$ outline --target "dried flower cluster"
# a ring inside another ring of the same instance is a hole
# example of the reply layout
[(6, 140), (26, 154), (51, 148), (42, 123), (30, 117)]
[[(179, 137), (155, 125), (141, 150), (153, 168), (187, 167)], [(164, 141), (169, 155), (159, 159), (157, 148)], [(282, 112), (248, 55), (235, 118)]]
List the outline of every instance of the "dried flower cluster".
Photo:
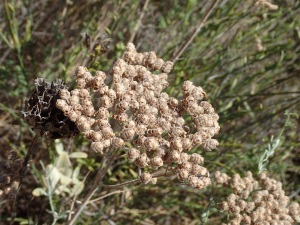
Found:
[(26, 100), (25, 105), (25, 111), (22, 112), (23, 119), (32, 129), (37, 135), (41, 136), (46, 135), (53, 139), (63, 138), (67, 138), (72, 137), (79, 134), (79, 131), (74, 123), (59, 110), (55, 106), (56, 102), (59, 97), (59, 91), (68, 89), (67, 85), (63, 81), (58, 79), (56, 82), (47, 82), (44, 78), (39, 78), (35, 80), (35, 89), (32, 94), (30, 98)]
[[(202, 101), (206, 94), (201, 87), (196, 87), (188, 80), (182, 86), (184, 98), (180, 101), (161, 91), (168, 86), (167, 77), (173, 66), (172, 61), (165, 62), (156, 56), (154, 52), (137, 53), (133, 44), (129, 43), (126, 48), (124, 59), (117, 60), (109, 74), (113, 77), (113, 84), (111, 89), (105, 83), (106, 74), (101, 71), (97, 71), (94, 77), (85, 67), (79, 67), (76, 71), (78, 89), (69, 92), (66, 88), (60, 91), (60, 99), (56, 103), (56, 107), (62, 110), (65, 116), (69, 117), (77, 126), (80, 131), (85, 133), (85, 137), (92, 142), (91, 147), (94, 152), (103, 154), (103, 151), (109, 147), (122, 148), (126, 141), (132, 141), (133, 148), (127, 150), (128, 159), (140, 168), (150, 167), (155, 170), (164, 165), (170, 166), (181, 182), (187, 181), (193, 187), (201, 188), (210, 184), (209, 173), (206, 168), (199, 165), (204, 163), (203, 157), (196, 153), (190, 155), (186, 153), (193, 148), (200, 146), (209, 151), (218, 145), (218, 141), (210, 138), (219, 132), (218, 116), (211, 105), (206, 101)], [(141, 183), (146, 184), (150, 182), (155, 183), (155, 180), (148, 171), (139, 176)], [(91, 99), (91, 92), (97, 92), (100, 97), (101, 107), (96, 110)], [(189, 127), (182, 116), (186, 112), (191, 115), (193, 124)], [(115, 122), (119, 125), (119, 129), (114, 129), (110, 126)], [(150, 70), (157, 71), (161, 70), (160, 74), (153, 74)]]
[[(300, 222), (300, 208), (298, 203), (293, 203), (288, 206), (289, 200), (282, 188), (282, 183), (270, 178), (266, 176), (266, 173), (262, 173), (258, 175), (258, 181), (254, 180), (252, 173), (248, 171), (245, 177), (241, 178), (239, 174), (235, 174), (231, 177), (224, 173), (217, 172), (213, 175), (217, 184), (230, 185), (233, 189), (233, 193), (228, 196), (227, 200), (217, 204), (222, 211), (226, 211), (235, 214), (229, 225), (244, 224), (269, 225), (291, 225), (294, 221)], [(251, 201), (247, 202), (247, 198), (251, 195)], [(263, 184), (260, 188), (259, 184)]]
[(19, 184), (19, 172), (21, 168), (23, 163), (23, 159), (17, 159), (17, 152), (15, 151), (10, 151), (10, 152), (7, 157), (7, 160), (1, 160), (0, 163), (0, 201), (4, 199), (12, 200), (15, 199), (16, 194)]

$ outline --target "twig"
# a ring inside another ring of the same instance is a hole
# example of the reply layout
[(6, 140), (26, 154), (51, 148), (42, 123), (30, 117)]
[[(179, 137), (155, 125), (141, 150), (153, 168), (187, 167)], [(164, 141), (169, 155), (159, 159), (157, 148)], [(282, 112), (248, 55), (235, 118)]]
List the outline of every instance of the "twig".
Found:
[(135, 179), (133, 180), (119, 184), (115, 185), (111, 185), (99, 184), (99, 186), (100, 186), (111, 189), (117, 188), (127, 185), (132, 184), (132, 185), (139, 181), (138, 179)]
[(121, 193), (128, 191), (131, 191), (141, 186), (142, 185), (135, 187), (131, 189), (119, 190), (112, 192), (109, 193), (105, 195), (98, 198), (92, 200), (88, 202), (88, 204), (91, 203), (98, 201), (104, 198), (114, 194)]
[(141, 13), (139, 18), (137, 22), (133, 32), (128, 42), (128, 43), (132, 43), (140, 26), (141, 24), (141, 22), (145, 14), (145, 11), (149, 3), (149, 0), (146, 0)]
[(24, 159), (24, 160), (20, 173), (20, 180), (18, 188), (16, 192), (16, 196), (13, 203), (12, 207), (11, 218), (10, 225), (12, 225), (14, 224), (14, 220), (16, 216), (16, 204), (18, 200), (18, 194), (22, 184), (23, 178), (26, 172), (28, 163), (30, 158), (32, 154), (32, 150), (34, 145), (39, 137), (40, 136), (36, 134), (33, 140), (32, 141), (30, 146)]
[(122, 154), (124, 155), (121, 155), (115, 158), (115, 160), (117, 160), (123, 158), (127, 156), (127, 154)]
[(71, 205), (69, 214), (68, 219), (69, 221), (71, 218), (71, 216), (73, 209), (76, 198), (78, 194), (78, 192), (80, 188), (84, 183), (86, 179), (90, 173), (92, 171), (89, 171), (84, 178), (84, 180), (83, 180), (81, 185), (80, 186), (77, 190), (74, 197), (72, 202)]
[(99, 183), (101, 182), (109, 168), (115, 159), (117, 154), (119, 153), (120, 148), (118, 148), (111, 159), (112, 160), (109, 160), (106, 166), (103, 170), (104, 171), (100, 171), (100, 173), (91, 189), (83, 201), (81, 206), (77, 209), (73, 216), (68, 222), (67, 224), (70, 225), (74, 224), (74, 223), (81, 212), (88, 203), (90, 199), (94, 194), (98, 188), (99, 187)]
[(214, 0), (214, 1), (210, 7), (201, 20), (199, 24), (195, 30), (192, 34), (186, 41), (175, 55), (173, 58), (173, 63), (175, 63), (187, 47), (193, 40), (198, 32), (199, 32), (202, 27), (204, 23), (207, 19), (215, 6), (217, 4), (218, 0)]

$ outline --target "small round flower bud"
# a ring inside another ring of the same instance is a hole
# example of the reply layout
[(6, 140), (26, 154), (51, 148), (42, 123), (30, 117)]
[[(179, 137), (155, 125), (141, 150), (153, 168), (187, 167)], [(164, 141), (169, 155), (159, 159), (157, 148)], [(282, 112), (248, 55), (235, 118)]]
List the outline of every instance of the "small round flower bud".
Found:
[(102, 143), (100, 142), (92, 142), (91, 146), (92, 150), (96, 153), (100, 153), (103, 154), (103, 149), (104, 147)]
[(86, 121), (87, 122), (83, 122), (79, 124), (77, 125), (79, 126), (77, 126), (80, 131), (82, 132), (86, 132), (90, 130), (91, 128), (90, 124)]
[(89, 71), (88, 70), (86, 67), (80, 66), (76, 69), (75, 76), (76, 74), (77, 78), (85, 78), (84, 74)]
[(175, 150), (171, 151), (171, 152), (169, 156), (169, 160), (172, 162), (176, 163), (180, 163), (180, 159), (181, 161), (180, 156), (180, 152)]
[(82, 115), (83, 114), (87, 116), (90, 117), (94, 116), (95, 113), (94, 106), (90, 106), (86, 107), (83, 107), (82, 111)]
[(253, 202), (248, 202), (246, 207), (244, 209), (245, 212), (250, 213), (254, 210), (255, 206), (255, 203)]
[(182, 163), (185, 162), (189, 161), (190, 157), (190, 155), (186, 153), (182, 152), (180, 155), (181, 161)]
[(145, 172), (140, 176), (139, 175), (139, 180), (142, 184), (146, 185), (145, 184), (149, 183), (152, 179), (152, 175), (147, 171)]
[(112, 118), (117, 120), (119, 123), (123, 123), (127, 121), (128, 119), (128, 115), (125, 113), (119, 113), (121, 114), (116, 114), (112, 116)]
[(80, 115), (76, 112), (75, 111), (71, 111), (68, 115), (68, 116), (72, 122), (75, 122)]
[(201, 177), (198, 179), (203, 181), (203, 186), (200, 188), (208, 186), (211, 184), (211, 179), (207, 177)]
[(179, 137), (175, 137), (171, 142), (170, 140), (170, 145), (173, 150), (177, 150), (181, 152), (182, 150), (182, 143), (180, 138)]
[(105, 95), (100, 98), (100, 102), (103, 108), (108, 108), (112, 106), (113, 106), (113, 101), (106, 95)]
[(150, 166), (155, 170), (156, 170), (163, 165), (163, 161), (161, 157), (157, 156), (153, 157), (150, 161)]
[(66, 104), (66, 100), (62, 99), (57, 99), (56, 104), (56, 108), (57, 108), (61, 110), (62, 110), (67, 103)]
[(109, 113), (107, 109), (102, 107), (100, 107), (98, 111), (95, 113), (98, 118), (101, 119), (105, 119), (109, 117)]
[(107, 79), (106, 78), (106, 74), (104, 72), (100, 71), (96, 71), (95, 77), (98, 77), (102, 79), (103, 80)]
[(134, 59), (134, 63), (138, 65), (142, 65), (143, 61), (143, 54), (141, 53), (137, 53), (139, 54), (136, 54)]
[(202, 171), (202, 168), (204, 168), (199, 165), (193, 165), (190, 173), (193, 175), (197, 176), (201, 176), (200, 175)]
[(97, 125), (98, 125), (101, 130), (106, 127), (111, 127), (110, 123), (109, 123), (108, 119), (98, 119), (100, 120), (96, 120)]
[(148, 136), (159, 137), (163, 132), (163, 131), (159, 126), (158, 128), (152, 129), (148, 129), (147, 134)]
[(188, 180), (189, 172), (188, 171), (184, 169), (180, 169), (179, 171), (178, 169), (177, 177), (179, 181), (180, 182), (184, 182), (187, 178)]
[(92, 133), (92, 141), (95, 142), (100, 142), (102, 139), (102, 133), (100, 132), (96, 132)]
[(83, 99), (90, 98), (90, 93), (88, 89), (81, 89), (79, 93), (79, 98)]
[(95, 132), (94, 130), (90, 130), (85, 133), (85, 137), (87, 140), (92, 141), (93, 137), (93, 136)]
[(215, 148), (215, 147), (219, 145), (219, 142), (215, 139), (208, 139), (204, 141), (202, 145), (203, 147), (204, 148), (209, 151), (210, 151)]
[(242, 212), (247, 205), (247, 202), (243, 200), (239, 200), (237, 204), (240, 208), (240, 209)]
[(183, 151), (189, 151), (193, 146), (192, 145), (192, 141), (188, 138), (184, 138), (182, 141), (182, 145)]
[(204, 164), (204, 159), (201, 155), (197, 153), (193, 153), (190, 158), (190, 162), (194, 164), (200, 164), (200, 163)]
[(70, 96), (70, 92), (66, 89), (61, 89), (63, 90), (60, 90), (59, 94), (60, 98), (65, 99), (63, 100), (68, 100)]
[(157, 57), (156, 56), (155, 52), (152, 51), (150, 52), (149, 53), (147, 61), (147, 64), (151, 66), (152, 65), (155, 63)]
[(77, 126), (82, 123), (87, 122), (87, 120), (86, 116), (85, 116), (82, 115), (78, 117), (76, 121), (76, 124)]
[(111, 143), (113, 147), (119, 148), (124, 146), (125, 144), (124, 140), (122, 138), (114, 137), (113, 139), (112, 137)]
[(144, 143), (143, 147), (148, 151), (154, 151), (159, 145), (158, 140), (157, 142), (156, 138), (152, 137), (147, 137), (144, 142)]
[(136, 158), (134, 162), (136, 166), (141, 167), (139, 168), (144, 168), (148, 166), (148, 164), (150, 161), (146, 153), (143, 153), (143, 154)]
[(184, 129), (181, 127), (171, 127), (170, 130), (169, 135), (172, 137), (184, 137), (186, 133)]
[(135, 56), (136, 54), (132, 52), (125, 52), (124, 56), (124, 60), (129, 63), (134, 63), (135, 59)]
[(79, 101), (79, 97), (77, 95), (73, 95), (68, 99), (68, 103), (73, 106), (74, 105), (78, 103)]
[(190, 138), (192, 142), (194, 147), (196, 147), (202, 144), (203, 140), (203, 138), (199, 135), (195, 135), (197, 134), (193, 135), (190, 135)]
[(135, 130), (131, 128), (126, 128), (122, 130), (122, 135), (125, 140), (129, 140), (133, 139), (133, 138), (135, 134)]
[(161, 69), (163, 73), (169, 73), (173, 68), (173, 63), (170, 61), (168, 61), (164, 63)]
[(192, 175), (191, 174), (188, 178), (188, 182), (190, 186), (195, 187), (197, 186), (198, 182), (198, 178), (196, 176)]
[(76, 83), (79, 89), (83, 89), (86, 88), (86, 80), (83, 78), (78, 78), (76, 81)]
[(217, 204), (221, 211), (228, 211), (229, 209), (228, 203), (225, 201), (222, 202)]
[(178, 168), (188, 170), (186, 171), (191, 172), (192, 168), (192, 164), (189, 162), (184, 162), (179, 164), (178, 163)]
[(97, 91), (97, 93), (101, 96), (106, 94), (109, 89), (108, 86), (107, 87), (104, 83), (103, 85), (101, 85)]
[(140, 151), (138, 149), (134, 148), (133, 148), (129, 150), (128, 151), (127, 153), (128, 159), (131, 163), (132, 162), (137, 158), (140, 156)]
[[(160, 58), (158, 58), (152, 66), (152, 68), (155, 72), (156, 71), (160, 70), (164, 63), (164, 61)], [(149, 61), (149, 58), (148, 59)]]
[(112, 129), (110, 128), (112, 127), (104, 127), (102, 130), (102, 135), (104, 139), (109, 139), (115, 136), (115, 135)]
[(83, 107), (88, 107), (93, 105), (92, 101), (89, 99), (83, 99), (81, 102)]
[(103, 147), (106, 148), (110, 146), (111, 144), (111, 139), (104, 139), (106, 140), (102, 140)]
[(235, 206), (230, 208), (230, 212), (234, 214), (239, 214), (240, 212), (241, 211), (239, 206)]

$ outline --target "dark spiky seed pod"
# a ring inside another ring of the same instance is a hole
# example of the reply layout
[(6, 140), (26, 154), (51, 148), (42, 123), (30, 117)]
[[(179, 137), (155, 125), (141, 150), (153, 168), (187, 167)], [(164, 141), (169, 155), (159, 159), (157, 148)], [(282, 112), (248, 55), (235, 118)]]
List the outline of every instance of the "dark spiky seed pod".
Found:
[(60, 90), (67, 90), (68, 86), (61, 80), (58, 79), (56, 82), (47, 82), (47, 80), (43, 78), (39, 78), (35, 80), (35, 88), (33, 92), (29, 98), (25, 102), (25, 110), (21, 113), (24, 120), (33, 130), (38, 136), (48, 135), (51, 139), (68, 138), (78, 135), (80, 133), (75, 123), (71, 121), (68, 117), (66, 117), (62, 111), (56, 107), (56, 101), (61, 98), (59, 96)]

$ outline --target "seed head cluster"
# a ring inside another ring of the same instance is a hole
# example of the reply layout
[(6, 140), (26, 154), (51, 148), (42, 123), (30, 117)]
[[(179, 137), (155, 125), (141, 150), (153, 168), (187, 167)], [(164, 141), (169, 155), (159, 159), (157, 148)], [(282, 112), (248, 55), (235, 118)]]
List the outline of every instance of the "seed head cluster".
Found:
[(23, 163), (23, 159), (18, 159), (17, 156), (17, 152), (15, 151), (10, 151), (10, 152), (7, 157), (7, 160), (0, 160), (0, 201), (6, 199), (11, 200), (15, 199), (17, 190), (19, 185), (19, 172), (21, 168)]
[[(168, 73), (173, 69), (173, 63), (169, 61), (165, 62), (153, 52), (138, 53), (133, 44), (129, 43), (126, 47), (124, 59), (117, 59), (109, 73), (113, 79), (113, 83), (110, 87), (105, 84), (106, 74), (101, 71), (97, 71), (94, 76), (85, 67), (79, 66), (76, 71), (77, 83), (78, 88), (70, 92), (66, 89), (60, 91), (60, 98), (56, 103), (56, 107), (60, 110), (75, 123), (80, 131), (84, 133), (86, 138), (92, 142), (91, 147), (94, 152), (104, 154), (109, 148), (121, 148), (125, 146), (126, 142), (130, 142), (131, 149), (125, 147), (129, 161), (133, 163), (139, 168), (151, 168), (155, 170), (165, 165), (171, 167), (180, 182), (187, 182), (191, 187), (202, 188), (210, 184), (209, 173), (207, 169), (201, 166), (205, 161), (199, 153), (187, 154), (191, 149), (199, 146), (210, 151), (218, 145), (218, 141), (211, 138), (219, 132), (218, 116), (215, 112), (211, 104), (202, 100), (207, 96), (201, 87), (195, 87), (191, 81), (185, 81), (182, 87), (184, 97), (181, 101), (162, 91), (169, 85), (167, 81)], [(139, 180), (144, 184), (157, 182), (147, 170), (139, 176)], [(100, 108), (95, 108), (90, 95), (99, 95)], [(192, 120), (188, 125), (183, 117), (186, 112), (191, 116)]]
[[(230, 212), (234, 214), (234, 218), (230, 221), (229, 225), (244, 224), (269, 225), (290, 225), (295, 221), (300, 223), (300, 207), (298, 203), (294, 202), (288, 206), (289, 200), (282, 188), (282, 183), (270, 178), (266, 176), (266, 173), (262, 173), (258, 175), (258, 181), (253, 179), (251, 171), (247, 172), (245, 177), (241, 178), (239, 174), (235, 174), (231, 177), (218, 171), (213, 175), (217, 184), (230, 185), (234, 192), (228, 196), (226, 201), (217, 204), (222, 211)], [(247, 201), (248, 197), (252, 200)]]

